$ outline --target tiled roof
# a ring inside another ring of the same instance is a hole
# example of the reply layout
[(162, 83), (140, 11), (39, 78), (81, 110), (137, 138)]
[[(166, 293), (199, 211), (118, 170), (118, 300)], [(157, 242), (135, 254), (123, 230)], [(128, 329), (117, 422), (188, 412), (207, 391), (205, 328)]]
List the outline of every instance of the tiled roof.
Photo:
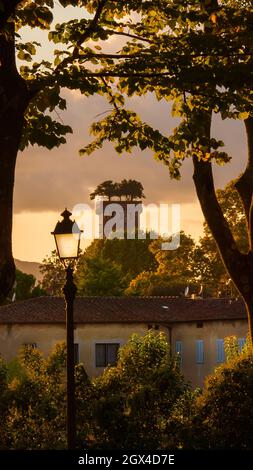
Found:
[[(138, 322), (153, 323), (168, 323), (213, 320), (224, 320), (247, 319), (244, 303), (240, 300), (234, 301), (229, 301), (229, 299), (199, 299), (195, 300), (184, 298), (156, 297), (77, 297), (74, 306), (74, 317), (76, 323), (134, 323)], [(64, 299), (59, 297), (49, 297), (43, 297), (35, 298), (0, 307), (0, 324), (6, 324), (25, 323), (30, 324), (35, 323), (39, 324), (44, 323), (61, 323), (65, 322)]]

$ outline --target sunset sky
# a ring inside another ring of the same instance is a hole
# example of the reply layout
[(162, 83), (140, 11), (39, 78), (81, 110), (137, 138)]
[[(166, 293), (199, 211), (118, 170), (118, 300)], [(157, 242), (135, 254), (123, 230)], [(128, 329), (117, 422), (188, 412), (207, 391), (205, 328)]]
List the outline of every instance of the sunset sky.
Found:
[[(196, 198), (192, 180), (192, 165), (190, 160), (184, 163), (181, 181), (171, 181), (166, 167), (153, 159), (151, 152), (135, 150), (132, 154), (117, 155), (110, 143), (101, 150), (88, 157), (79, 157), (78, 150), (90, 141), (89, 128), (91, 123), (98, 119), (97, 115), (108, 110), (108, 104), (100, 97), (84, 98), (77, 92), (64, 90), (63, 94), (67, 98), (68, 110), (60, 113), (63, 124), (70, 124), (74, 130), (73, 135), (69, 135), (67, 144), (51, 151), (35, 146), (19, 153), (16, 174), (14, 205), (13, 251), (15, 258), (30, 261), (40, 261), (54, 249), (53, 238), (50, 233), (54, 228), (60, 213), (66, 206), (71, 210), (74, 205), (80, 203), (90, 203), (89, 194), (100, 182), (110, 179), (117, 181), (131, 178), (142, 182), (146, 198), (145, 203), (181, 203), (181, 228), (196, 238), (201, 234), (203, 221), (202, 215)], [(222, 187), (242, 170), (245, 163), (246, 149), (244, 128), (241, 122), (230, 121), (223, 122), (216, 118), (213, 125), (213, 136), (224, 140), (227, 150), (232, 157), (232, 162), (222, 167), (215, 168), (215, 181), (217, 189)], [(168, 103), (156, 101), (155, 97), (151, 95), (144, 98), (135, 98), (128, 101), (128, 107), (137, 111), (144, 120), (166, 133), (170, 133), (178, 121), (170, 117), (170, 109)], [(50, 55), (45, 39), (47, 33), (36, 34), (26, 29), (23, 33), (25, 38), (39, 40), (44, 44), (40, 55), (47, 59)], [(57, 12), (59, 23), (65, 13), (65, 18), (70, 14), (59, 8)]]

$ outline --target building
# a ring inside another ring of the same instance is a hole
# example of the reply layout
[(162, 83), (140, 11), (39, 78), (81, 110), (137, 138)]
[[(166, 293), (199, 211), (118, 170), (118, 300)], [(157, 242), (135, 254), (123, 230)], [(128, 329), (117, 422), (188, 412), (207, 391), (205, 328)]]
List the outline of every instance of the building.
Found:
[[(190, 381), (193, 386), (202, 386), (205, 376), (212, 372), (216, 366), (225, 361), (224, 348), (224, 340), (226, 336), (237, 335), (241, 348), (244, 343), (247, 333), (247, 318), (244, 305), (240, 300), (234, 301), (227, 299), (196, 299), (160, 297), (78, 297), (75, 302), (75, 346), (76, 360), (83, 362), (88, 374), (93, 377), (99, 375), (107, 364), (114, 364), (116, 360), (118, 347), (126, 343), (133, 332), (143, 335), (151, 328), (166, 333), (173, 354), (178, 353), (181, 358), (181, 367), (186, 379)], [(64, 299), (59, 297), (40, 297), (0, 307), (0, 353), (5, 360), (9, 361), (13, 359), (22, 345), (29, 344), (39, 348), (45, 355), (49, 354), (56, 343), (65, 339), (65, 324)]]
[(122, 238), (127, 238), (126, 234), (131, 234), (132, 238), (137, 238), (138, 230), (140, 230), (140, 216), (143, 210), (142, 203), (141, 201), (121, 201), (112, 199), (110, 201), (99, 198), (94, 202), (96, 203), (95, 210), (96, 215), (99, 217), (99, 238), (106, 239), (117, 235)]

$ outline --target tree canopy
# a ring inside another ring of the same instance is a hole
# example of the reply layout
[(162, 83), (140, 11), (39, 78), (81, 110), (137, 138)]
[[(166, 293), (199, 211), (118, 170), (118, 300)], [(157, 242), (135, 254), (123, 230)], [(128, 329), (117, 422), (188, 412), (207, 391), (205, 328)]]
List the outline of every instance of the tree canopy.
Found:
[[(119, 351), (118, 364), (114, 367), (107, 367), (101, 376), (92, 380), (87, 377), (84, 363), (75, 366), (77, 434), (77, 447), (93, 449), (122, 449), (126, 446), (132, 449), (164, 447), (165, 426), (175, 402), (188, 388), (179, 369), (177, 359), (171, 356), (165, 333), (157, 333), (151, 330), (145, 336), (133, 335)], [(38, 350), (30, 347), (22, 348), (18, 357), (8, 365), (0, 358), (0, 450), (15, 449), (66, 449), (65, 415), (66, 411), (66, 380), (65, 376), (66, 360), (66, 345), (59, 342), (47, 358)]]
[[(75, 278), (79, 288), (79, 295), (122, 295), (131, 280), (142, 271), (150, 269), (155, 269), (156, 263), (154, 256), (148, 248), (153, 241), (148, 238), (142, 240), (134, 239), (130, 240), (124, 239), (99, 239), (92, 242), (80, 256), (76, 269)], [(62, 295), (62, 290), (65, 280), (65, 271), (54, 250), (51, 255), (44, 259), (40, 269), (43, 276), (41, 286), (48, 295)]]
[[(248, 314), (250, 331), (253, 336), (253, 260), (252, 256), (253, 236), (252, 223), (253, 155), (252, 62), (252, 1), (221, 0), (160, 1), (58, 0), (63, 8), (71, 5), (83, 8), (84, 15), (81, 20), (74, 18), (60, 24), (54, 22), (54, 0), (41, 0), (35, 4), (30, 2), (1, 0), (0, 71), (1, 87), (0, 146), (1, 150), (0, 207), (2, 222), (0, 229), (0, 291), (3, 298), (9, 290), (14, 280), (14, 266), (11, 248), (12, 206), (15, 163), (18, 149), (34, 143), (51, 148), (65, 142), (70, 127), (52, 116), (52, 112), (66, 108), (66, 100), (60, 95), (63, 88), (79, 90), (85, 97), (97, 93), (106, 96), (112, 110), (108, 115), (93, 124), (92, 129), (95, 140), (80, 150), (81, 154), (88, 154), (101, 147), (106, 140), (114, 141), (116, 150), (121, 153), (138, 146), (142, 149), (151, 149), (158, 160), (166, 164), (172, 177), (179, 178), (181, 165), (185, 158), (192, 158), (194, 166), (194, 182), (203, 213), (221, 254), (225, 267), (245, 302)], [(212, 169), (212, 163), (225, 164), (231, 158), (223, 150), (223, 143), (211, 134), (212, 113), (217, 113), (224, 119), (230, 118), (244, 120), (248, 141), (248, 163), (243, 174), (238, 177), (235, 187), (241, 198), (247, 223), (248, 253), (242, 252), (236, 242), (216, 197)], [(136, 112), (125, 107), (125, 96), (142, 96), (151, 92), (160, 100), (172, 101), (172, 115), (180, 117), (180, 122), (171, 135), (164, 134), (140, 119)], [(48, 44), (55, 44), (54, 60), (36, 61), (35, 53), (39, 46), (34, 41), (23, 43), (21, 29), (25, 26), (49, 30)], [(121, 37), (126, 40), (120, 50), (107, 52), (108, 40)], [(19, 53), (19, 60), (28, 64), (17, 66), (15, 58)]]
[[(51, 149), (65, 143), (67, 135), (73, 131), (70, 126), (62, 121), (61, 114), (67, 107), (67, 102), (63, 94), (64, 89), (77, 90), (85, 97), (97, 94), (104, 95), (114, 102), (115, 97), (111, 98), (105, 78), (111, 66), (116, 62), (122, 61), (125, 56), (111, 50), (118, 45), (115, 40), (109, 48), (112, 39), (139, 38), (132, 24), (131, 15), (133, 11), (141, 12), (143, 2), (96, 0), (39, 0), (35, 2), (28, 0), (1, 0), (0, 5), (0, 163), (1, 167), (0, 180), (0, 211), (1, 215), (0, 236), (0, 303), (6, 298), (15, 280), (15, 267), (12, 252), (12, 228), (13, 196), (15, 169), (18, 150), (22, 150), (29, 145), (38, 145)], [(49, 51), (39, 59), (41, 44), (34, 37), (33, 30), (41, 30), (47, 33), (43, 51)], [(77, 7), (70, 11), (69, 21), (62, 21), (57, 17), (59, 8)], [(30, 28), (31, 41), (23, 40), (23, 28)], [(118, 93), (116, 100), (122, 104), (122, 98)]]
[[(191, 236), (181, 231), (180, 236), (180, 246), (177, 250), (165, 251), (161, 249), (162, 239), (152, 240), (148, 233), (145, 239), (99, 239), (92, 242), (81, 256), (76, 270), (76, 279), (80, 287), (86, 276), (89, 283), (93, 279), (92, 295), (111, 295), (115, 292), (126, 295), (148, 296), (155, 295), (162, 295), (183, 296), (188, 285), (189, 289), (188, 295), (194, 294), (206, 297), (238, 297), (239, 293), (226, 270), (212, 235), (206, 223), (204, 223), (204, 234), (196, 243)], [(247, 252), (248, 244), (245, 216), (240, 198), (231, 181), (225, 188), (217, 190), (217, 197), (226, 218), (238, 244), (243, 252)], [(44, 274), (42, 285), (48, 294), (61, 295), (65, 277), (63, 268), (54, 251), (51, 257), (44, 260), (40, 271)], [(95, 266), (100, 266), (102, 278), (106, 285), (104, 290), (100, 290), (98, 281), (93, 278), (93, 274), (97, 275)], [(110, 276), (111, 270), (103, 269), (111, 264), (112, 268), (116, 266), (120, 268), (121, 276)], [(85, 290), (80, 288), (79, 293), (84, 296)]]
[(132, 201), (141, 199), (146, 197), (143, 192), (143, 187), (141, 183), (137, 181), (132, 179), (128, 180), (124, 179), (119, 183), (113, 183), (110, 179), (98, 185), (94, 191), (90, 195), (90, 199), (94, 200), (96, 196), (100, 196), (108, 198), (109, 202), (113, 197), (117, 197), (121, 200), (123, 196), (128, 201)]
[[(146, 40), (130, 40), (121, 50), (128, 56), (121, 65), (117, 64), (108, 71), (107, 84), (110, 96), (114, 96), (113, 80), (115, 76), (119, 76), (114, 103), (114, 108), (110, 115), (93, 124), (91, 129), (95, 137), (93, 141), (81, 150), (81, 153), (90, 153), (101, 146), (108, 139), (115, 143), (115, 149), (120, 153), (129, 151), (136, 146), (143, 150), (149, 148), (157, 159), (167, 166), (172, 178), (180, 179), (180, 168), (185, 158), (192, 158), (194, 170), (193, 178), (197, 194), (205, 219), (214, 238), (226, 269), (245, 302), (251, 335), (253, 338), (253, 309), (252, 305), (253, 291), (253, 260), (252, 256), (253, 238), (252, 222), (253, 168), (253, 132), (252, 81), (252, 22), (253, 6), (252, 1), (239, 2), (232, 0), (217, 1), (217, 0), (184, 1), (170, 0), (172, 1), (144, 2), (141, 12), (141, 23), (138, 27), (138, 34)], [(235, 181), (234, 185), (241, 199), (247, 223), (248, 252), (241, 251), (225, 217), (216, 195), (212, 168), (214, 164), (225, 165), (231, 158), (223, 149), (224, 143), (213, 136), (211, 126), (213, 113), (219, 114), (223, 120), (228, 118), (244, 120), (247, 135), (248, 151), (248, 160), (245, 170)], [(128, 109), (118, 99), (118, 93), (142, 96), (150, 92), (155, 93), (157, 99), (171, 101), (173, 115), (180, 118), (180, 123), (170, 136), (154, 128), (140, 118), (134, 110)]]

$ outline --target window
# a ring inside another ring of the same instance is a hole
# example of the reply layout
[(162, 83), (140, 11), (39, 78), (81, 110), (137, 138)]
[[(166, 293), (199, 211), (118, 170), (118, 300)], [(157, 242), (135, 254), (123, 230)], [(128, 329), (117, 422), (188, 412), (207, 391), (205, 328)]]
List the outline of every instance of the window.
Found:
[(108, 365), (116, 365), (117, 361), (117, 355), (119, 347), (119, 343), (98, 343), (95, 345), (96, 353), (96, 367), (105, 367)]
[(37, 344), (35, 343), (24, 343), (23, 346), (24, 348), (28, 348), (35, 349), (37, 348)]
[(180, 360), (180, 366), (182, 366), (182, 360), (183, 346), (182, 341), (176, 341), (175, 346), (175, 348), (176, 356), (177, 354)]
[(239, 338), (238, 341), (239, 352), (241, 352), (246, 342), (246, 338)]
[(74, 364), (78, 364), (80, 360), (79, 353), (79, 345), (78, 343), (74, 343)]
[(225, 357), (224, 344), (224, 340), (222, 339), (217, 339), (216, 342), (216, 361), (217, 363), (221, 363), (225, 362)]
[(201, 364), (204, 363), (204, 341), (202, 340), (196, 340), (196, 362), (197, 364)]

